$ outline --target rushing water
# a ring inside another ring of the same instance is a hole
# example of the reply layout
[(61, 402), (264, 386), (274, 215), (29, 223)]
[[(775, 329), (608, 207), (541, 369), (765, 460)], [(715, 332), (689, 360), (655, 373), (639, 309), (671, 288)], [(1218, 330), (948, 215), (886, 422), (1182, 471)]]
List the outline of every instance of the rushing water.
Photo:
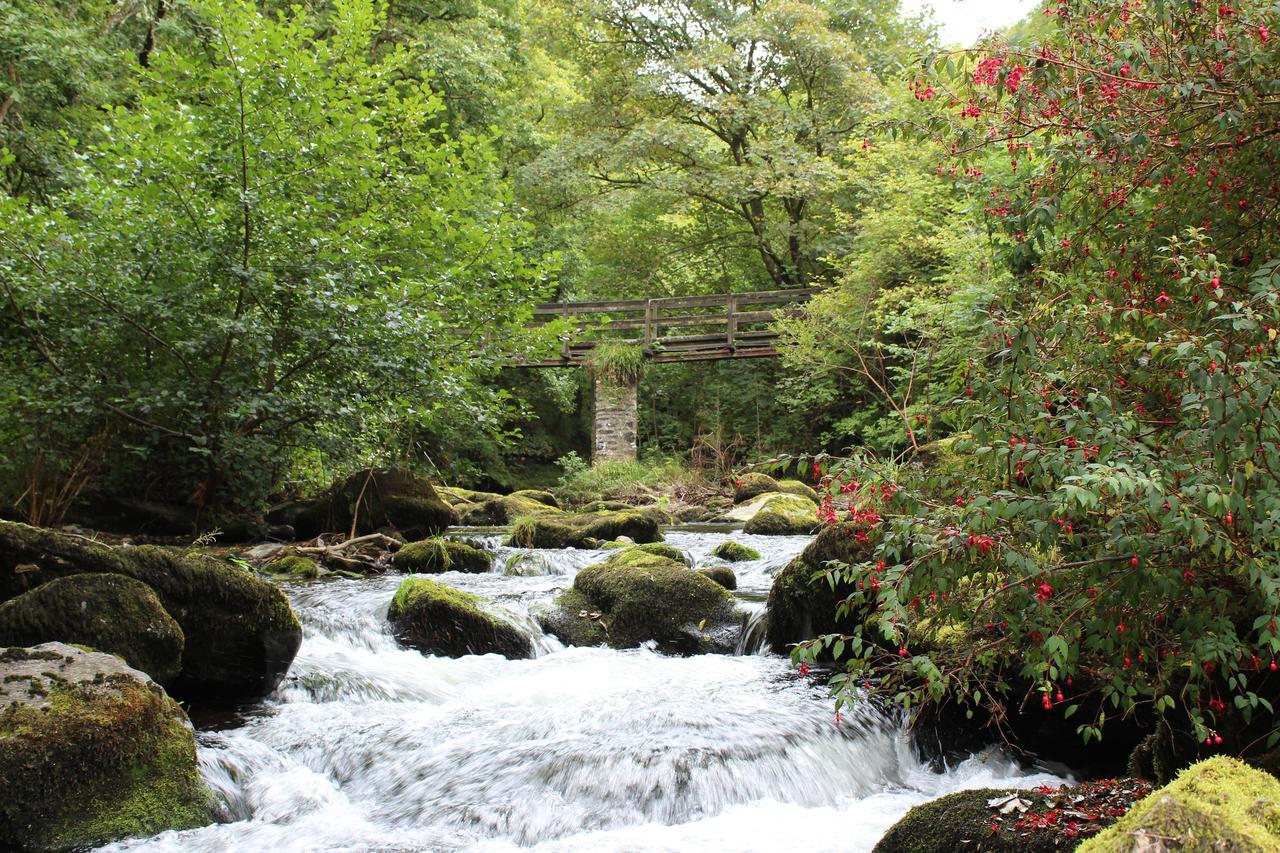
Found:
[[(760, 620), (772, 575), (807, 544), (805, 537), (752, 537), (736, 533), (732, 538), (759, 549), (763, 559), (735, 566), (743, 608), (752, 615), (737, 656), (668, 657), (646, 649), (567, 648), (540, 631), (531, 613), (569, 585), (576, 571), (602, 558), (601, 551), (522, 551), (498, 547), (498, 536), (484, 537), (500, 554), (490, 575), (445, 574), (439, 579), (480, 595), (535, 638), (536, 659), (511, 662), (492, 654), (454, 659), (429, 657), (399, 647), (386, 630), (385, 611), (401, 576), (299, 584), (287, 590), (304, 627), (304, 641), (288, 678), (267, 702), (247, 710), (237, 726), (198, 734), (201, 768), (226, 813), (222, 824), (112, 846), (115, 851), (504, 851), (530, 848), (541, 851), (847, 851), (866, 850), (912, 805), (962, 787), (1056, 783), (1055, 777), (1023, 774), (999, 754), (975, 757), (941, 775), (920, 764), (900, 728), (865, 705), (837, 720), (824, 690), (797, 676), (786, 659), (759, 651)], [(728, 532), (670, 531), (666, 539), (703, 565)]]

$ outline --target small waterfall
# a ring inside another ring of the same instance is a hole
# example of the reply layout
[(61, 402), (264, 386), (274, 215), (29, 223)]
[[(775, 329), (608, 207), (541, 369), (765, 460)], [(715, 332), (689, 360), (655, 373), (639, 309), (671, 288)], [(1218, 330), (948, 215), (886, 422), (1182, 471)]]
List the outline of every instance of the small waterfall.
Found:
[[(648, 649), (567, 648), (541, 631), (533, 614), (571, 584), (574, 573), (606, 556), (595, 551), (528, 551), (503, 547), (496, 535), (484, 540), (497, 554), (489, 574), (446, 573), (437, 579), (471, 592), (534, 638), (535, 659), (512, 661), (493, 655), (454, 659), (431, 657), (398, 646), (386, 626), (385, 612), (401, 575), (292, 585), (287, 589), (304, 628), (304, 642), (288, 678), (267, 702), (244, 710), (238, 726), (198, 734), (200, 761), (225, 823), (112, 845), (112, 851), (545, 851), (792, 850), (867, 850), (909, 806), (962, 786), (1057, 783), (1051, 776), (1025, 776), (997, 753), (936, 775), (917, 761), (901, 728), (866, 703), (835, 717), (827, 691), (795, 673), (787, 659), (764, 652), (765, 600), (773, 576), (806, 545), (806, 537), (749, 537), (722, 531), (673, 530), (666, 537), (698, 566), (717, 563), (710, 550), (730, 537), (758, 549), (761, 559), (734, 565), (745, 621), (736, 656), (670, 657)], [(513, 573), (512, 563), (537, 569)]]

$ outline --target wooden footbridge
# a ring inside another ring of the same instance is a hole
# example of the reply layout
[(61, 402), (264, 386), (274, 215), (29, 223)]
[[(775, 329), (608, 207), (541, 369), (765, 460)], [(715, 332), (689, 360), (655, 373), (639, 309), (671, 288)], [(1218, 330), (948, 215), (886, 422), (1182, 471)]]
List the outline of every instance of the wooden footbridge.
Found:
[(521, 365), (531, 367), (563, 367), (585, 365), (593, 348), (605, 341), (632, 341), (642, 346), (647, 359), (655, 363), (670, 363), (777, 356), (775, 322), (819, 292), (815, 288), (693, 296), (593, 302), (567, 302), (540, 304), (534, 310), (534, 325), (543, 325), (559, 318), (571, 322), (577, 333), (564, 342), (558, 356)]

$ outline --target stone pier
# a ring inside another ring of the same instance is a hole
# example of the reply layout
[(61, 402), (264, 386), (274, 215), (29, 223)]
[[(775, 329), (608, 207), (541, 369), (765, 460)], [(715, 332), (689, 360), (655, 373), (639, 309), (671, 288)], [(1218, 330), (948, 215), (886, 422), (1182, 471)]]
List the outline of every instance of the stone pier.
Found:
[(633, 381), (626, 383), (619, 383), (598, 374), (594, 378), (594, 416), (592, 434), (592, 462), (611, 461), (636, 461), (637, 455), (637, 383)]

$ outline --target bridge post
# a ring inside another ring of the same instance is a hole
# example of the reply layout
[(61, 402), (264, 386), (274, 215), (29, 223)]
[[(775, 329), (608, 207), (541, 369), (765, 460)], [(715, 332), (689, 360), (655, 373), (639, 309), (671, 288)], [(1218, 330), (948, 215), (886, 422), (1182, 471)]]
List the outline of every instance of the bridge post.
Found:
[(593, 380), (594, 390), (594, 411), (592, 435), (592, 462), (613, 461), (635, 461), (637, 457), (637, 425), (638, 417), (637, 384), (635, 380), (620, 383), (596, 373)]

